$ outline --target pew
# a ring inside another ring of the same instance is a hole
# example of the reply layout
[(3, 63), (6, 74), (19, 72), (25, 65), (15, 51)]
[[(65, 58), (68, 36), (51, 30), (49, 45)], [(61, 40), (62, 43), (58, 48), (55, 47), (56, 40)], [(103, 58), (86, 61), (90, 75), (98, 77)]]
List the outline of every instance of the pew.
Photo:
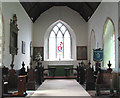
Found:
[[(11, 67), (11, 69), (9, 70), (9, 72), (8, 72), (8, 87), (9, 87), (9, 89), (16, 89), (17, 88), (18, 78), (16, 74), (16, 71), (13, 69), (13, 67)], [(12, 65), (11, 65), (12, 66)]]
[(26, 87), (27, 89), (26, 84), (26, 75), (21, 75), (23, 76), (18, 76), (18, 96), (24, 96), (28, 93), (26, 93)]
[(18, 75), (27, 75), (27, 72), (25, 70), (25, 66), (24, 68), (25, 64), (26, 63), (22, 62), (22, 68), (20, 70), (20, 74)]
[(82, 60), (80, 67), (80, 84), (82, 84), (82, 86), (85, 82), (85, 66), (83, 61)]
[[(12, 67), (14, 67), (14, 65), (11, 65), (11, 69), (9, 70), (8, 68), (4, 68), (3, 71), (3, 83), (2, 81), (3, 85), (2, 88), (4, 89), (3, 96), (25, 96), (26, 90), (27, 89), (31, 90), (35, 90), (35, 87), (39, 85), (42, 84), (43, 80), (44, 82), (44, 76), (43, 71), (44, 73), (44, 68), (41, 64), (35, 67), (37, 68), (33, 69), (31, 66), (30, 70), (27, 66), (28, 72), (24, 71), (26, 70), (25, 68), (25, 64), (23, 61), (22, 65), (22, 68), (18, 70), (16, 70)], [(9, 93), (8, 90), (9, 88), (9, 91), (18, 90), (18, 92), (14, 93)], [(38, 85), (36, 85), (37, 83)], [(7, 70), (9, 71), (6, 71)]]
[(35, 76), (35, 80), (36, 84), (39, 84), (39, 77), (38, 66), (35, 66), (34, 71)]
[(2, 69), (2, 92), (3, 94), (7, 94), (8, 92), (8, 68), (4, 66)]
[(112, 71), (111, 67), (110, 69), (111, 65), (109, 60), (108, 67), (109, 67), (105, 72), (102, 70), (99, 71), (98, 76), (96, 82), (96, 94), (97, 96), (101, 95), (100, 91), (106, 89), (110, 90), (110, 93), (112, 96), (113, 92), (113, 76), (111, 72), (112, 72)]
[(44, 68), (45, 67), (41, 66), (41, 81), (44, 82)]
[(100, 91), (105, 89), (109, 89), (110, 90), (110, 94), (114, 93), (113, 92), (113, 90), (112, 83), (113, 85), (112, 80), (112, 76), (113, 78), (112, 73), (106, 73), (108, 72), (104, 73), (99, 73), (96, 81), (96, 95), (99, 96), (100, 95)]
[(34, 73), (33, 68), (31, 67), (28, 72), (28, 78), (27, 89), (30, 90), (35, 90), (35, 86)]
[(80, 69), (79, 71), (80, 67), (78, 65), (76, 71), (77, 69), (77, 82), (81, 81), (80, 80)]
[[(24, 93), (25, 91), (26, 85), (25, 81), (26, 83), (26, 76), (24, 80), (24, 81), (19, 78), (24, 76), (23, 75), (19, 76), (19, 75), (24, 73), (25, 72), (25, 68), (23, 68), (23, 66), (20, 70), (16, 70), (12, 67), (14, 67), (14, 64), (9, 65), (11, 66), (11, 69), (5, 68), (5, 66), (2, 70), (3, 78), (2, 76), (3, 80), (2, 78), (3, 82), (2, 80), (3, 88), (3, 94), (4, 98), (6, 96), (10, 97), (8, 96), (24, 96), (20, 93), (23, 88), (24, 88)], [(8, 90), (10, 91), (13, 90), (11, 91), (16, 90), (14, 91), (18, 90), (18, 92), (16, 93), (9, 93)], [(22, 67), (23, 65), (24, 64), (25, 65), (23, 62)]]
[(41, 85), (44, 80), (44, 76), (43, 78), (44, 72), (43, 74), (44, 70), (44, 69), (41, 63), (39, 64), (41, 65), (37, 65), (34, 70), (35, 76), (35, 80), (37, 85)]
[(86, 90), (94, 90), (95, 88), (95, 81), (93, 67), (92, 69), (90, 65), (91, 65), (90, 61), (88, 64), (89, 66), (86, 70)]

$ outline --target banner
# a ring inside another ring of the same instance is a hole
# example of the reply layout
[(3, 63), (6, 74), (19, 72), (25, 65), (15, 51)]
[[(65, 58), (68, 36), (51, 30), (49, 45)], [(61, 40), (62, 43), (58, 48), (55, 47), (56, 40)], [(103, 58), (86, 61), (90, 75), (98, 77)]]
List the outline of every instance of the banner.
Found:
[(93, 59), (95, 62), (99, 62), (103, 61), (103, 49), (93, 49)]

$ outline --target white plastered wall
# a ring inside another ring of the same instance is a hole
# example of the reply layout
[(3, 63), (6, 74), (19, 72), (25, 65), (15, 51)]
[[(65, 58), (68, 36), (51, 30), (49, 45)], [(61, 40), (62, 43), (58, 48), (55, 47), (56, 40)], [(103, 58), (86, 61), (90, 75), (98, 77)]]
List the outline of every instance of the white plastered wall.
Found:
[[(10, 19), (12, 18), (13, 14), (16, 14), (17, 15), (17, 19), (18, 21), (17, 20), (19, 30), (18, 33), (18, 54), (15, 56), (14, 63), (15, 66), (14, 67), (15, 69), (19, 69), (23, 66), (21, 66), (23, 61), (24, 61), (26, 65), (25, 67), (29, 66), (30, 60), (30, 43), (32, 40), (32, 24), (33, 24), (32, 22), (19, 2), (3, 2), (2, 5), (3, 18), (4, 22), (4, 28), (5, 38), (4, 53), (4, 58), (3, 62), (4, 66), (6, 66), (10, 68), (10, 66), (12, 58), (10, 53), (9, 52), (10, 36)], [(22, 54), (22, 41), (26, 42), (25, 43), (25, 54)]]
[[(47, 40), (45, 40), (45, 36), (47, 36), (44, 34), (48, 34), (48, 28), (58, 21), (61, 20), (65, 24), (70, 27), (72, 32), (74, 32), (74, 36), (71, 37), (75, 38), (76, 35), (76, 39), (71, 39), (73, 40), (76, 40), (76, 42), (71, 44), (75, 44), (72, 47), (76, 45), (77, 46), (87, 46), (87, 34), (88, 36), (87, 32), (87, 28), (88, 28), (87, 24), (84, 20), (80, 15), (81, 14), (79, 14), (73, 10), (65, 6), (55, 6), (51, 8), (46, 11), (42, 14), (41, 15), (36, 21), (33, 26), (33, 46), (36, 47), (45, 46), (45, 44)], [(69, 62), (70, 61), (58, 61), (54, 62), (46, 61), (43, 62), (44, 66), (48, 66), (47, 65), (52, 63), (53, 64), (60, 62), (58, 63), (61, 64), (70, 64), (68, 63), (73, 64), (75, 65), (79, 63), (77, 62), (76, 57), (76, 47), (74, 47), (74, 51), (73, 56), (74, 60)], [(45, 50), (44, 50), (45, 53), (49, 51)], [(45, 57), (45, 61), (47, 59), (46, 55)]]
[(91, 65), (94, 65), (95, 64), (93, 60), (93, 49), (94, 49), (98, 48), (96, 46), (96, 38), (94, 30), (92, 29), (90, 36), (90, 37), (89, 41), (90, 39), (89, 44), (89, 48), (90, 46), (89, 53), (90, 51), (89, 56), (89, 60), (91, 61)]
[[(118, 38), (117, 40), (118, 36), (118, 3), (116, 2), (102, 2), (99, 6), (98, 8), (91, 18), (88, 23), (88, 39), (90, 38), (90, 34), (92, 29), (94, 29), (96, 37), (96, 41), (98, 44), (98, 48), (103, 48), (103, 34), (104, 24), (108, 16), (109, 17), (110, 17), (114, 23), (115, 27), (115, 44), (116, 42), (115, 46), (116, 50), (115, 49), (116, 54), (115, 52), (116, 69), (115, 67), (114, 71), (118, 71)], [(88, 41), (89, 43), (89, 40)]]
[[(118, 23), (118, 35), (120, 38), (120, 1), (118, 4), (118, 20), (119, 18)], [(119, 66), (120, 64), (120, 41), (118, 42), (119, 48), (118, 52), (119, 54)], [(120, 71), (120, 65), (119, 67), (119, 73)]]

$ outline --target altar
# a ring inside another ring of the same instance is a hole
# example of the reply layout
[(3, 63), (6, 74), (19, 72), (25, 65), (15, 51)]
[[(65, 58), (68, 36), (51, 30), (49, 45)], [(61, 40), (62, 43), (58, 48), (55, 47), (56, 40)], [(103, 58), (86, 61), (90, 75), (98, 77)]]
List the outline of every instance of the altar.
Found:
[[(73, 76), (73, 72), (72, 68), (73, 70), (73, 65), (48, 65), (48, 69), (51, 68), (55, 68), (55, 76), (65, 76), (65, 68), (69, 68), (70, 69), (68, 75), (69, 76)], [(50, 70), (48, 72), (49, 76), (52, 76), (52, 74)]]

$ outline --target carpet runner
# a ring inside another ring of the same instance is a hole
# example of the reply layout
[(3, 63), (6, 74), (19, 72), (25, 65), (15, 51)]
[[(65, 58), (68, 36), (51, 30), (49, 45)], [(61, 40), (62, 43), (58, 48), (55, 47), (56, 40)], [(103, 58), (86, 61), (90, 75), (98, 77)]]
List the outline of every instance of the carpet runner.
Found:
[(34, 96), (42, 96), (42, 98), (47, 98), (43, 96), (62, 96), (62, 97), (63, 98), (63, 96), (71, 96), (70, 98), (74, 98), (74, 97), (76, 98), (75, 96), (82, 96), (77, 98), (80, 98), (84, 97), (89, 98), (91, 98), (87, 91), (74, 79), (49, 79), (45, 80), (41, 86), (35, 91), (31, 98), (33, 97), (34, 98)]

